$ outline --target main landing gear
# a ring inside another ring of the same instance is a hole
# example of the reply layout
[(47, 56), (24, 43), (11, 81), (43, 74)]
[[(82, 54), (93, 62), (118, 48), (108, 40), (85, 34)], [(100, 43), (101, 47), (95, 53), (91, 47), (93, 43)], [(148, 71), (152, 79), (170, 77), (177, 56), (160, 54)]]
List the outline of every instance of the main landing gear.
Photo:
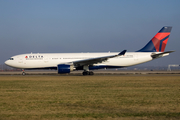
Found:
[(86, 75), (93, 75), (95, 74), (91, 71), (85, 71), (81, 74)]
[(89, 71), (89, 67), (90, 66), (86, 65), (84, 67), (83, 65), (84, 72), (81, 74), (86, 75), (93, 75), (95, 74), (91, 71)]

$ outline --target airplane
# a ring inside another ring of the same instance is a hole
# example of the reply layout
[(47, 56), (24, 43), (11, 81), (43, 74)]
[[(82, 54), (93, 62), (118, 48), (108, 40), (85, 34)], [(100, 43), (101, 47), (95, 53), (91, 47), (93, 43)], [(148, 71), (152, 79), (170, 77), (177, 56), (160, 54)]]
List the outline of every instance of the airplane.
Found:
[(9, 60), (5, 61), (5, 64), (11, 67), (23, 69), (22, 75), (25, 75), (24, 69), (56, 69), (58, 74), (69, 73), (76, 70), (83, 70), (83, 75), (91, 75), (95, 74), (91, 70), (99, 69), (120, 68), (131, 66), (143, 63), (159, 58), (166, 56), (175, 51), (170, 51), (164, 52), (166, 45), (168, 41), (169, 37), (172, 27), (165, 26), (141, 49), (135, 52), (127, 52), (127, 50), (123, 50), (122, 52), (114, 52), (92, 53), (36, 53), (22, 54), (14, 56), (12, 56)]

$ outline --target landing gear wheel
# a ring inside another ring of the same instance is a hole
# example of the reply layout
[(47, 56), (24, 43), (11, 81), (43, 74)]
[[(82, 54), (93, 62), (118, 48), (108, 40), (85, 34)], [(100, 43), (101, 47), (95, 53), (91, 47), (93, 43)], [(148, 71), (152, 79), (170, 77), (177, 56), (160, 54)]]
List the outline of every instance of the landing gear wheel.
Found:
[(93, 75), (95, 74), (91, 71), (85, 71), (81, 74), (86, 75)]
[(22, 75), (25, 76), (27, 74), (24, 72), (22, 72)]
[(91, 71), (90, 70), (89, 75), (93, 75), (95, 74)]
[(88, 75), (88, 71), (85, 71), (81, 74), (85, 75)]

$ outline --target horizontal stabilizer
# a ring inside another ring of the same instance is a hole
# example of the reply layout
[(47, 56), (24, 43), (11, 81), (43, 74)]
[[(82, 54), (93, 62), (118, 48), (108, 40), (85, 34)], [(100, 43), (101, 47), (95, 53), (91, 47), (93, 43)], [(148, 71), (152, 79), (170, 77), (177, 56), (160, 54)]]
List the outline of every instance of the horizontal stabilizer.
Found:
[(168, 52), (157, 53), (159, 54), (152, 53), (151, 57), (154, 58), (152, 59), (158, 58), (165, 54), (168, 54), (176, 51), (166, 51)]

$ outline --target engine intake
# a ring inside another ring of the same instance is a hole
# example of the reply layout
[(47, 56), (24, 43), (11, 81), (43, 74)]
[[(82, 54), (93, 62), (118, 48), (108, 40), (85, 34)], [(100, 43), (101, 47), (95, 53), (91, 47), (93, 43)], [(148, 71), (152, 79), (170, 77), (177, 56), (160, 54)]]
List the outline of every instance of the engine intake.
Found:
[(74, 70), (74, 66), (73, 65), (63, 64), (59, 64), (57, 67), (58, 73), (61, 74), (65, 73), (69, 73)]

